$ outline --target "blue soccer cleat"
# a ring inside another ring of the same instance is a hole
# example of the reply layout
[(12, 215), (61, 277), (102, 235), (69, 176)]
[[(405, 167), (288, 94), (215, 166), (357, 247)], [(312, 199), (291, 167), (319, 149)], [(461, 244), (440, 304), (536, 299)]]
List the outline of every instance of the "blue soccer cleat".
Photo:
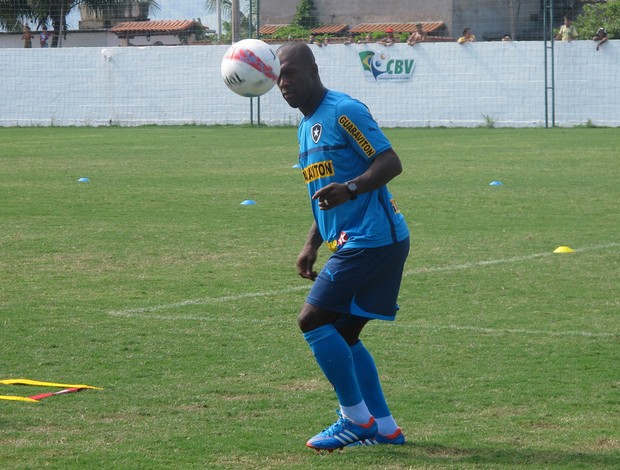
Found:
[(338, 412), (340, 418), (335, 423), (307, 441), (306, 445), (318, 451), (323, 450), (332, 451), (336, 449), (341, 449), (348, 445), (364, 440), (373, 439), (377, 434), (378, 427), (374, 418), (372, 416), (368, 422), (362, 425), (356, 424), (344, 417)]
[(377, 433), (375, 437), (373, 438), (361, 440), (347, 446), (361, 446), (384, 445), (405, 445), (405, 437), (400, 428), (398, 428), (397, 431), (390, 435), (385, 435)]

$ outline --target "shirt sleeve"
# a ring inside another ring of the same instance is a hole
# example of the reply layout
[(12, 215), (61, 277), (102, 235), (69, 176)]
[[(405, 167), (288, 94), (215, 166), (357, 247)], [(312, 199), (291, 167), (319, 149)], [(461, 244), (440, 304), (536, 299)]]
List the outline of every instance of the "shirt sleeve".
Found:
[(355, 151), (358, 154), (363, 158), (371, 160), (377, 155), (390, 148), (391, 144), (379, 127), (366, 106), (358, 100), (351, 99), (341, 101), (336, 108), (336, 120), (340, 131), (344, 138)]

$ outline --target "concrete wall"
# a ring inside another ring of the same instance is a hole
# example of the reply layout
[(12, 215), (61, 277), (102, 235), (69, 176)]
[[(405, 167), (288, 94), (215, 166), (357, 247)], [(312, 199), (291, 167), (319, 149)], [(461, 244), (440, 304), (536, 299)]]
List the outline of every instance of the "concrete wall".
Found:
[[(0, 49), (0, 126), (65, 125), (79, 126), (165, 124), (242, 124), (257, 120), (258, 99), (253, 102), (254, 116), (250, 116), (250, 100), (235, 95), (226, 88), (220, 77), (220, 62), (227, 46), (195, 46), (187, 47), (24, 49)], [(325, 86), (344, 91), (366, 102), (379, 122), (386, 127), (453, 126), (478, 126), (493, 122), (495, 126), (540, 126), (545, 124), (544, 46), (539, 42), (480, 42), (461, 46), (455, 43), (426, 43), (412, 47), (401, 44), (383, 50), (377, 45), (332, 45), (321, 48), (313, 47)], [(610, 41), (598, 52), (593, 41), (555, 43), (555, 116), (557, 125), (570, 126), (591, 122), (598, 125), (620, 126), (620, 41)], [(275, 88), (260, 98), (260, 121), (269, 125), (296, 125), (300, 116), (298, 111), (289, 108)], [(411, 75), (383, 73), (378, 80), (362, 68), (359, 52), (373, 51), (377, 68), (406, 64)]]
[[(540, 33), (532, 39), (542, 39), (542, 13), (540, 0), (520, 0), (518, 18), (511, 19), (511, 7), (507, 1), (489, 0), (392, 0), (385, 2), (378, 2), (374, 0), (314, 0), (317, 19), (323, 24), (348, 24), (352, 27), (360, 23), (402, 23), (422, 21), (443, 21), (446, 26), (446, 35), (450, 37), (459, 37), (465, 27), (471, 27), (479, 39), (487, 38), (494, 39), (509, 33), (516, 37), (536, 29)], [(290, 24), (295, 14), (298, 2), (287, 0), (261, 0), (261, 24)], [(513, 22), (516, 29), (512, 28)]]
[[(346, 23), (352, 26), (361, 23), (407, 22), (420, 21), (444, 21), (451, 15), (453, 0), (435, 0), (431, 2), (424, 0), (399, 0), (383, 2), (379, 5), (375, 0), (351, 0), (344, 2), (340, 0), (314, 0), (316, 17), (324, 24), (331, 24)], [(291, 22), (295, 14), (298, 2), (283, 0), (261, 0), (261, 23), (287, 24)]]

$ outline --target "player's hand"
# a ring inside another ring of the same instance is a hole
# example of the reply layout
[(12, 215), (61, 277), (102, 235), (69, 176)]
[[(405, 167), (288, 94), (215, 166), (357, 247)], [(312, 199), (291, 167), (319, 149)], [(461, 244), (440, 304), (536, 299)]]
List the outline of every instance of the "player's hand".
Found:
[(319, 210), (329, 210), (351, 199), (345, 183), (331, 183), (330, 184), (316, 191), (312, 197), (313, 200), (319, 200)]
[(313, 281), (315, 280), (318, 274), (318, 273), (312, 269), (317, 258), (317, 254), (316, 250), (304, 249), (299, 255), (296, 263), (298, 274), (303, 278)]

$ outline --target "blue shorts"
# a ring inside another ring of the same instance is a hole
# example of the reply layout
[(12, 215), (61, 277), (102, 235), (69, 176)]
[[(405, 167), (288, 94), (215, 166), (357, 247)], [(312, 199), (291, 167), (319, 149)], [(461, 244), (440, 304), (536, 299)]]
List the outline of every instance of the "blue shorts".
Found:
[(308, 303), (325, 310), (342, 314), (346, 316), (353, 315), (373, 319), (394, 320), (398, 307), (397, 302), (404, 266), (409, 250), (409, 238), (400, 242), (379, 248), (342, 249), (333, 254), (328, 260), (316, 279), (307, 299)]

